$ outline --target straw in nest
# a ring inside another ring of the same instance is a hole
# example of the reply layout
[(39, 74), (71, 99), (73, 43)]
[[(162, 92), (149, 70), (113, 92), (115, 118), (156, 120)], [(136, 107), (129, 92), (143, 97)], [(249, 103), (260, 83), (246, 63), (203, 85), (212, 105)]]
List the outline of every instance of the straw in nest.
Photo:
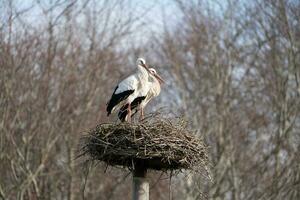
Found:
[(80, 151), (80, 156), (86, 156), (89, 161), (99, 160), (113, 166), (123, 166), (132, 169), (135, 163), (143, 164), (144, 167), (148, 169), (161, 170), (173, 170), (188, 169), (207, 168), (208, 162), (207, 149), (203, 141), (195, 136), (192, 131), (187, 129), (187, 123), (180, 119), (173, 120), (156, 118), (157, 119), (149, 119), (137, 124), (123, 123), (104, 123), (89, 131), (88, 134), (82, 137)]

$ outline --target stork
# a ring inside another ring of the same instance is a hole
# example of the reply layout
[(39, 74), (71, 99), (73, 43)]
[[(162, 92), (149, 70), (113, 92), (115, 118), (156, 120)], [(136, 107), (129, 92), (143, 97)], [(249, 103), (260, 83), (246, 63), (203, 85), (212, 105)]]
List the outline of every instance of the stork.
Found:
[[(140, 110), (140, 118), (138, 119), (143, 120), (144, 118), (144, 109), (146, 105), (150, 102), (150, 100), (159, 95), (161, 90), (161, 84), (165, 81), (159, 76), (154, 68), (149, 68), (150, 74), (149, 78), (147, 83), (145, 83), (139, 92), (138, 96), (132, 101), (131, 105), (127, 105), (127, 104), (121, 107), (118, 116), (121, 121), (125, 121), (129, 116), (129, 114), (131, 115), (130, 118)], [(132, 111), (133, 110), (135, 109), (135, 111), (132, 115), (127, 111), (128, 107), (128, 106), (130, 106)]]
[(120, 108), (125, 105), (129, 105), (126, 108), (126, 112), (129, 113), (130, 117), (126, 118), (129, 123), (131, 120), (131, 104), (133, 101), (138, 95), (140, 90), (148, 80), (150, 71), (147, 66), (145, 60), (142, 58), (138, 58), (136, 62), (138, 68), (136, 73), (131, 75), (123, 80), (116, 86), (114, 91), (110, 99), (107, 104), (107, 116), (108, 116), (116, 110)]

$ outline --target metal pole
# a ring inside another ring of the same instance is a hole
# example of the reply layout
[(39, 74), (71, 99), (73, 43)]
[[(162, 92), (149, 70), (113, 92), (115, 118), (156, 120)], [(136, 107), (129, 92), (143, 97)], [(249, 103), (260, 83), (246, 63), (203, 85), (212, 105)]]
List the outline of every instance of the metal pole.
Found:
[(149, 183), (146, 178), (147, 169), (142, 166), (140, 166), (136, 165), (134, 170), (133, 171), (133, 187), (132, 196), (132, 200), (149, 200)]

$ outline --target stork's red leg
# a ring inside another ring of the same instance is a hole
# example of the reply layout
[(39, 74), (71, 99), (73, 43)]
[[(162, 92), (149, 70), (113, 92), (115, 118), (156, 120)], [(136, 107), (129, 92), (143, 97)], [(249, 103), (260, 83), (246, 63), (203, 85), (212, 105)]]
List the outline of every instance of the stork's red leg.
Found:
[(144, 118), (144, 110), (142, 106), (140, 109), (141, 113), (140, 111), (140, 116), (139, 120), (142, 121)]
[(131, 120), (131, 105), (129, 102), (127, 110), (127, 122), (129, 122), (130, 124)]

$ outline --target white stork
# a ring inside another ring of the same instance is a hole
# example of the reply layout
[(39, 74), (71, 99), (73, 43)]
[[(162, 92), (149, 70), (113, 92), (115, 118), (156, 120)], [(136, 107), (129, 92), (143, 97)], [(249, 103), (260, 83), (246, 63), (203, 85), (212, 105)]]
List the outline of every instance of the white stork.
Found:
[[(131, 104), (134, 99), (138, 96), (139, 92), (139, 90), (143, 87), (144, 83), (147, 83), (150, 71), (149, 70), (144, 59), (142, 58), (138, 58), (136, 62), (137, 64), (138, 69), (136, 73), (129, 76), (122, 81), (116, 86), (111, 98), (107, 104), (107, 116), (108, 116), (112, 113), (119, 108), (120, 108), (125, 105), (129, 105), (126, 108), (126, 112), (130, 114), (129, 116), (131, 116)], [(130, 117), (126, 120), (129, 122), (131, 121), (131, 117)]]
[[(159, 76), (154, 68), (149, 68), (150, 74), (149, 78), (147, 83), (143, 85), (143, 86), (139, 92), (138, 96), (133, 100), (130, 106), (133, 111), (135, 108), (135, 112), (131, 115), (131, 117), (140, 110), (140, 118), (138, 119), (143, 120), (144, 118), (144, 109), (151, 99), (159, 95), (161, 90), (161, 84), (165, 81)], [(128, 105), (123, 105), (120, 109), (118, 116), (121, 121), (124, 121), (130, 116), (128, 110), (127, 112)]]

